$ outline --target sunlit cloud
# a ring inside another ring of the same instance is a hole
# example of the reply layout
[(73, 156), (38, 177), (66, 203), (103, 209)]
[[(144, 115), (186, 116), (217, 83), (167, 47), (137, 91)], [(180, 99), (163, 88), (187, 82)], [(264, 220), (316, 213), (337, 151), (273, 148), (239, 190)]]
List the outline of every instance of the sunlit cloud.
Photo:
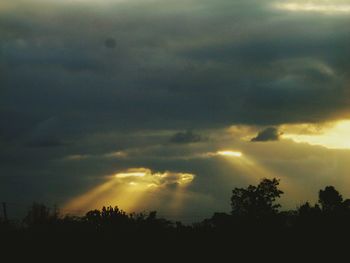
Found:
[(129, 172), (125, 173), (119, 173), (114, 176), (117, 178), (125, 178), (140, 177), (145, 177), (146, 175), (146, 173), (144, 172)]
[(127, 153), (122, 151), (118, 151), (116, 152), (112, 152), (104, 154), (103, 156), (107, 158), (120, 158), (127, 157)]
[(232, 157), (242, 157), (243, 153), (239, 151), (225, 150), (220, 150), (216, 152), (209, 152), (201, 155), (204, 157), (213, 157), (217, 156)]
[(346, 120), (347, 121), (341, 121), (323, 126), (316, 126), (313, 128), (308, 125), (292, 125), (290, 126), (286, 125), (283, 127), (284, 131), (283, 138), (287, 139), (291, 139), (296, 142), (307, 143), (313, 145), (318, 145), (326, 147), (332, 149), (350, 149), (350, 121)]
[(139, 183), (145, 183), (149, 186), (155, 186), (159, 187), (164, 186), (171, 184), (185, 185), (191, 183), (195, 176), (189, 173), (176, 173), (172, 172), (154, 173), (148, 168), (133, 168), (126, 171), (118, 173), (114, 175), (117, 179), (129, 180), (133, 180), (138, 179)]
[(195, 175), (190, 173), (164, 172), (154, 172), (147, 168), (132, 168), (117, 173), (111, 176), (108, 176), (105, 182), (97, 186), (86, 193), (74, 198), (65, 205), (63, 209), (68, 212), (81, 211), (83, 213), (91, 209), (100, 208), (107, 205), (117, 206), (129, 212), (156, 203), (160, 203), (159, 196), (166, 196), (167, 200), (172, 200), (167, 204), (174, 209), (180, 209), (183, 199), (186, 194), (186, 187), (194, 180)]
[(350, 4), (342, 3), (334, 1), (304, 1), (296, 2), (298, 1), (289, 2), (289, 1), (285, 3), (276, 3), (275, 2), (274, 7), (278, 9), (293, 12), (312, 12), (328, 14), (333, 14), (350, 13)]
[(242, 153), (237, 151), (218, 151), (217, 154), (222, 156), (237, 157), (241, 157), (242, 155)]
[(69, 155), (63, 158), (64, 160), (71, 161), (78, 161), (85, 160), (91, 158), (112, 158), (110, 159), (117, 158), (124, 158), (128, 157), (128, 153), (127, 153), (123, 151), (117, 151), (115, 152), (110, 152), (102, 154), (75, 154)]

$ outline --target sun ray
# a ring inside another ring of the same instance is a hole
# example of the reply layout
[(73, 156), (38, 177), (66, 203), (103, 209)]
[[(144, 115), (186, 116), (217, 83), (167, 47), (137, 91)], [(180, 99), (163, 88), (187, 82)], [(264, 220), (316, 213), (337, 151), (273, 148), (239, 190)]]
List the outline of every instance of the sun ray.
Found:
[[(195, 176), (193, 174), (185, 173), (175, 173), (171, 172), (157, 173), (152, 173), (151, 169), (143, 168), (132, 168), (108, 177), (108, 181), (98, 186), (84, 194), (73, 199), (64, 206), (63, 210), (68, 211), (83, 211), (85, 212), (90, 209), (100, 208), (103, 206), (117, 206), (122, 209), (129, 212), (134, 212), (138, 209), (144, 209), (149, 205), (159, 203), (157, 199), (161, 195), (165, 193), (169, 194), (172, 201), (170, 207), (172, 209), (180, 209), (186, 188), (193, 180)], [(174, 185), (177, 187), (169, 187)]]
[[(270, 179), (274, 178), (281, 179), (280, 184), (281, 189), (283, 190), (285, 194), (284, 196), (300, 196), (300, 190), (298, 190), (293, 180), (287, 176), (279, 172), (276, 172), (268, 168), (252, 158), (242, 154), (239, 159), (235, 156), (227, 155), (220, 155), (224, 158), (239, 172), (240, 176), (247, 177), (250, 182), (251, 180), (253, 184), (257, 184), (262, 178), (266, 178)], [(282, 197), (282, 200), (286, 200), (286, 197)]]

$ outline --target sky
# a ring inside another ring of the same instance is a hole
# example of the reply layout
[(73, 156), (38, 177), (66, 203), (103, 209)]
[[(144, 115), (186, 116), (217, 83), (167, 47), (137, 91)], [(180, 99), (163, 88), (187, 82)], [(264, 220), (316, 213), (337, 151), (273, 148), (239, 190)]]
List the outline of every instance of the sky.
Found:
[(261, 178), (279, 177), (284, 194), (281, 200), (284, 209), (294, 209), (305, 201), (316, 202), (318, 190), (332, 184), (346, 197), (350, 197), (350, 74), (350, 0), (344, 0), (185, 0), (1, 0), (0, 8), (0, 201), (9, 203), (9, 215), (34, 201), (58, 205), (63, 213), (77, 214), (106, 205), (118, 206), (128, 212), (157, 210), (159, 214), (174, 220), (197, 221), (209, 216), (214, 212), (229, 212), (231, 189), (258, 183)]

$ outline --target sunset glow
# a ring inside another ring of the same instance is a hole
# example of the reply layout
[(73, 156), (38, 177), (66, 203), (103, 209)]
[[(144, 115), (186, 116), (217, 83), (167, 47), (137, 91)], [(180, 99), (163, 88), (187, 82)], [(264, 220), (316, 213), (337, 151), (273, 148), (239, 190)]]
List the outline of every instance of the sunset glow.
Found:
[(297, 125), (293, 126), (291, 131), (288, 130), (288, 126), (285, 126), (285, 133), (282, 137), (286, 139), (291, 139), (296, 142), (304, 143), (308, 143), (312, 145), (318, 145), (326, 147), (332, 149), (350, 149), (350, 121), (346, 120), (344, 121), (340, 121), (321, 128), (315, 133), (304, 134), (303, 131), (305, 131), (305, 125)]

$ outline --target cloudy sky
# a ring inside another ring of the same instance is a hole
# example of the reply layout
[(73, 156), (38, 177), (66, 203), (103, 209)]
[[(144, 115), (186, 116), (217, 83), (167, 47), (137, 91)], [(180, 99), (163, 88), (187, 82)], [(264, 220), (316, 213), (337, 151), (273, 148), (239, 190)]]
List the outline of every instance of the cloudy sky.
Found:
[(350, 193), (350, 10), (349, 0), (82, 0), (1, 0), (0, 8), (0, 201), (23, 207), (35, 201), (59, 205), (64, 213), (78, 213), (105, 205), (117, 205), (128, 212), (155, 209), (165, 216), (186, 221), (200, 220), (216, 211), (229, 212), (231, 189), (254, 184), (264, 177), (281, 178), (281, 188), (285, 193), (281, 201), (285, 209), (294, 208), (307, 200), (314, 202), (321, 187), (332, 184), (348, 198)]

